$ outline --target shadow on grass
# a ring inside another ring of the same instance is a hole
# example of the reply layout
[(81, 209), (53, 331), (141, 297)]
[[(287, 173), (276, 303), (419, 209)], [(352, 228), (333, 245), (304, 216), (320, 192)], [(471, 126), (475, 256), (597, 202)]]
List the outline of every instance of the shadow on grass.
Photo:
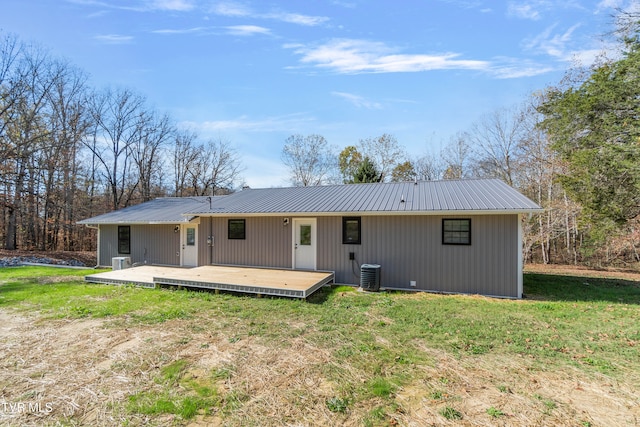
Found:
[(611, 279), (532, 273), (524, 273), (524, 297), (531, 300), (605, 302), (631, 304), (640, 304), (640, 282), (618, 279)]

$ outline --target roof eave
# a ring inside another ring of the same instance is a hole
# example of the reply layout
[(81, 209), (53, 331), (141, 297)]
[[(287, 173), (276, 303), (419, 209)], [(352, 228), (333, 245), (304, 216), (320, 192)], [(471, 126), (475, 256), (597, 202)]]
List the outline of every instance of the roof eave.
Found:
[(271, 216), (352, 216), (356, 215), (363, 216), (403, 216), (428, 215), (432, 216), (441, 215), (508, 215), (537, 213), (544, 212), (544, 209), (526, 208), (521, 209), (502, 209), (480, 210), (441, 210), (419, 211), (346, 211), (324, 212), (262, 212), (234, 212), (194, 213), (188, 215), (197, 215), (203, 217), (222, 217), (239, 216), (248, 217)]
[(128, 221), (124, 220), (118, 221), (78, 221), (77, 224), (80, 225), (94, 225), (92, 226), (101, 225), (171, 225), (190, 222), (188, 219), (178, 219), (180, 220), (157, 221), (150, 220), (146, 221)]

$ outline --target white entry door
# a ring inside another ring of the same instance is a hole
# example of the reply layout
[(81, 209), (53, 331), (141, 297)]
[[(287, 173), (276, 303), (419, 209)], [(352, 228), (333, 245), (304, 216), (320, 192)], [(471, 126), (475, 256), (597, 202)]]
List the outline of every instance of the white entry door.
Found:
[(316, 250), (317, 246), (316, 241), (316, 219), (293, 219), (294, 237), (293, 269), (305, 269), (316, 270)]
[(186, 224), (181, 226), (181, 266), (186, 266), (193, 267), (197, 266), (198, 252), (198, 224)]

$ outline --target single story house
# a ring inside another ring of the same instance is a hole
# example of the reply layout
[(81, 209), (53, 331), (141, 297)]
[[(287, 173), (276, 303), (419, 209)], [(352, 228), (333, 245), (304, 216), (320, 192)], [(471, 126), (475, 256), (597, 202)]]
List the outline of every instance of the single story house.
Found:
[(161, 198), (78, 222), (98, 229), (98, 265), (109, 266), (113, 257), (128, 256), (135, 263), (177, 266), (230, 265), (334, 271), (336, 283), (359, 284), (361, 264), (378, 264), (382, 288), (473, 294), (514, 298), (522, 298), (522, 242), (521, 215), (542, 210), (539, 206), (499, 179), (474, 179), (338, 185), (284, 188), (246, 189), (227, 196), (205, 197)]

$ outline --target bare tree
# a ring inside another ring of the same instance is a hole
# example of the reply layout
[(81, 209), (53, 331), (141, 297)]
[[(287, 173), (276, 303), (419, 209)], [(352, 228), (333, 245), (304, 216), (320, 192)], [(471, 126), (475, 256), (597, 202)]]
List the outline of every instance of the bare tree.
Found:
[(445, 168), (441, 156), (436, 156), (428, 152), (413, 162), (417, 180), (427, 180), (429, 181), (442, 179)]
[(472, 125), (467, 135), (466, 139), (473, 148), (479, 172), (484, 176), (496, 177), (501, 179), (511, 186), (515, 184), (517, 166), (522, 150), (522, 145), (527, 136), (528, 130), (525, 125), (525, 114), (521, 108), (513, 108), (511, 109), (500, 109), (484, 116)]
[(325, 138), (320, 135), (313, 134), (306, 136), (297, 134), (288, 137), (282, 152), (282, 159), (285, 165), (289, 168), (292, 184), (296, 186), (305, 186), (322, 185), (327, 179), (332, 169), (336, 167), (333, 153), (331, 148)]
[(229, 192), (240, 175), (241, 169), (241, 165), (236, 150), (231, 146), (230, 142), (222, 139), (210, 140), (205, 144), (198, 146), (196, 149), (197, 154), (187, 170), (187, 179), (190, 183), (190, 187), (187, 191), (188, 195), (194, 195), (199, 196), (211, 194), (212, 195)]
[[(0, 41), (0, 138), (2, 138), (5, 132), (6, 126), (10, 123), (12, 115), (12, 108), (16, 102), (20, 99), (20, 93), (26, 90), (25, 82), (20, 77), (20, 67), (17, 65), (24, 52), (24, 47), (14, 35), (4, 35)], [(0, 155), (3, 155), (4, 147), (0, 147)]]
[(458, 179), (467, 178), (473, 175), (470, 164), (471, 160), (472, 151), (467, 141), (467, 136), (463, 133), (457, 133), (443, 149), (441, 155), (444, 166), (443, 179)]
[(8, 106), (3, 109), (3, 132), (0, 136), (2, 140), (2, 179), (5, 190), (6, 227), (5, 242), (6, 249), (17, 249), (17, 229), (19, 216), (23, 216), (28, 220), (22, 225), (25, 231), (23, 239), (29, 247), (35, 243), (37, 234), (35, 220), (37, 216), (36, 197), (37, 180), (39, 176), (35, 155), (40, 152), (50, 132), (45, 123), (45, 114), (48, 107), (47, 96), (52, 87), (54, 78), (49, 71), (50, 59), (47, 53), (36, 47), (31, 47), (14, 60), (15, 68), (6, 72), (11, 73), (12, 85), (20, 89), (3, 91), (2, 104)]
[(43, 249), (55, 249), (59, 247), (59, 236), (63, 239), (62, 247), (66, 250), (74, 249), (75, 240), (72, 233), (77, 209), (83, 207), (86, 195), (78, 190), (78, 181), (81, 169), (78, 159), (78, 151), (90, 125), (90, 116), (86, 107), (86, 75), (78, 69), (63, 61), (55, 61), (51, 66), (54, 71), (54, 85), (48, 95), (48, 101), (50, 105), (50, 112), (47, 116), (47, 126), (51, 131), (49, 142), (42, 151), (43, 159), (39, 162), (44, 182), (44, 204), (41, 214), (43, 218), (41, 230), (42, 238), (39, 246)]
[(199, 148), (196, 144), (197, 134), (188, 130), (183, 130), (176, 133), (174, 140), (171, 163), (173, 168), (174, 190), (174, 196), (179, 197), (187, 195), (187, 186), (191, 168), (196, 163), (198, 158), (201, 153)]
[(138, 183), (137, 178), (130, 170), (132, 162), (131, 149), (140, 136), (140, 121), (145, 110), (145, 99), (127, 89), (116, 90), (108, 89), (100, 93), (95, 94), (91, 101), (91, 112), (96, 125), (94, 143), (84, 145), (92, 152), (99, 166), (100, 172), (106, 182), (111, 199), (111, 209), (116, 210), (128, 205), (132, 195)]
[(154, 112), (143, 111), (139, 116), (137, 134), (130, 146), (131, 156), (137, 170), (138, 187), (142, 202), (148, 201), (153, 198), (152, 191), (154, 184), (161, 183), (162, 169), (162, 150), (167, 145), (175, 131), (174, 127), (167, 115), (160, 116)]
[(404, 162), (406, 158), (405, 150), (401, 147), (396, 138), (392, 135), (386, 133), (378, 137), (368, 138), (359, 141), (360, 148), (362, 155), (371, 159), (382, 176), (382, 181), (390, 180), (393, 169), (399, 164)]

